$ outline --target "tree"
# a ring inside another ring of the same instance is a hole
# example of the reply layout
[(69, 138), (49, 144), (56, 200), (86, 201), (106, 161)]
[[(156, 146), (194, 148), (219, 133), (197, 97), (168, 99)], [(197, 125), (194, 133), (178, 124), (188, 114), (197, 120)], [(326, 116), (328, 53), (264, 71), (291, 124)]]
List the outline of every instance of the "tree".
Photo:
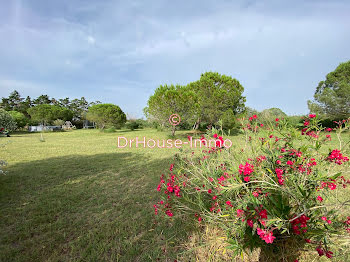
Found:
[(50, 104), (52, 103), (52, 101), (49, 97), (48, 95), (40, 95), (39, 97), (33, 100), (33, 102), (35, 105)]
[(334, 71), (327, 74), (325, 81), (321, 81), (318, 85), (315, 92), (314, 97), (314, 101), (308, 101), (308, 106), (311, 113), (315, 113), (335, 119), (340, 118), (350, 118), (350, 61), (348, 61), (340, 64)]
[(28, 119), (23, 113), (16, 111), (9, 111), (8, 113), (10, 114), (16, 123), (16, 124), (18, 128), (22, 128), (27, 124), (28, 120)]
[(162, 126), (171, 127), (173, 136), (175, 135), (176, 125), (171, 125), (169, 121), (169, 117), (174, 114), (177, 114), (180, 118), (182, 122), (190, 122), (194, 120), (193, 116), (195, 112), (195, 102), (196, 96), (194, 92), (185, 86), (175, 85), (162, 85), (156, 89), (154, 94), (149, 98), (147, 106), (144, 110), (144, 112), (148, 119), (153, 120), (157, 122)]
[(20, 108), (20, 105), (23, 100), (20, 95), (18, 91), (16, 90), (14, 90), (9, 96), (8, 98), (2, 98), (1, 107), (7, 111), (17, 110), (16, 111)]
[(277, 108), (269, 108), (271, 109), (266, 109), (264, 110), (259, 114), (262, 119), (269, 121), (275, 121), (276, 118), (283, 118), (287, 117), (287, 114), (282, 111), (281, 109)]
[(86, 116), (87, 120), (91, 121), (96, 122), (99, 128), (104, 129), (105, 127), (112, 126), (116, 128), (120, 128), (126, 121), (126, 117), (125, 113), (121, 110), (119, 106), (112, 104), (98, 104), (90, 107)]
[(219, 120), (225, 118), (229, 115), (233, 117), (238, 114), (243, 113), (245, 109), (245, 98), (242, 94), (244, 89), (237, 79), (214, 72), (207, 72), (202, 74), (199, 80), (188, 85), (190, 89), (194, 91), (197, 95), (197, 103), (195, 107), (197, 111), (196, 113), (197, 117), (197, 127), (201, 121), (207, 122), (210, 124), (217, 124)]
[(55, 105), (43, 104), (28, 108), (28, 113), (31, 117), (34, 120), (39, 121), (43, 124), (45, 125), (53, 121), (53, 120), (60, 119), (67, 121), (72, 119), (73, 115), (72, 111), (68, 109)]
[(11, 132), (15, 130), (17, 128), (16, 123), (12, 116), (6, 111), (4, 109), (0, 109), (0, 130), (4, 130), (7, 132)]

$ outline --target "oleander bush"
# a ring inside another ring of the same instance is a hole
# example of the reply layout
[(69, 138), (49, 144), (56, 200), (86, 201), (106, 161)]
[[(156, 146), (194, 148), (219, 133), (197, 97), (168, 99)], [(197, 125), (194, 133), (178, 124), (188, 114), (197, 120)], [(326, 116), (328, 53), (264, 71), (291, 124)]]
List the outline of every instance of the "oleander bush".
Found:
[(218, 135), (215, 129), (208, 131), (206, 137), (202, 137), (202, 141), (205, 146), (209, 139), (216, 139), (216, 146), (205, 149), (198, 153), (178, 155), (176, 160), (170, 167), (168, 173), (162, 175), (157, 189), (162, 197), (154, 206), (156, 214), (171, 218), (178, 216), (186, 216), (197, 223), (214, 226), (226, 234), (227, 248), (231, 249), (233, 256), (241, 254), (246, 250), (260, 250), (259, 261), (297, 261), (302, 251), (308, 250), (326, 258), (341, 257), (349, 246), (350, 220), (349, 207), (350, 201), (345, 193), (349, 184), (349, 141), (343, 141), (341, 133), (349, 129), (350, 120), (339, 121), (332, 139), (338, 139), (339, 145), (336, 149), (329, 146), (332, 129), (320, 126), (316, 115), (311, 114), (303, 120), (303, 130), (292, 127), (287, 120), (276, 118), (273, 123), (262, 124), (256, 115), (246, 119), (241, 119), (242, 130), (245, 134), (245, 143), (235, 147), (228, 148), (223, 145), (224, 137)]

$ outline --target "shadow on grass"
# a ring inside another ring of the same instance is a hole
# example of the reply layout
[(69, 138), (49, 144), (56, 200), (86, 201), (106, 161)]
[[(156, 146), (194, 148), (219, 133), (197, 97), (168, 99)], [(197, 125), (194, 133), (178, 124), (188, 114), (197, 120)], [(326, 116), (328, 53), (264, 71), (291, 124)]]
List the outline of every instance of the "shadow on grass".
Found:
[(7, 168), (8, 175), (0, 177), (0, 227), (1, 231), (0, 244), (0, 261), (117, 261), (164, 261), (168, 259), (174, 260), (181, 244), (191, 230), (190, 226), (183, 222), (175, 219), (159, 222), (156, 226), (153, 208), (153, 204), (157, 202), (159, 197), (155, 189), (161, 174), (171, 164), (172, 158), (154, 159), (148, 158), (141, 154), (117, 152), (119, 153), (101, 154), (89, 156), (73, 155), (17, 164)]

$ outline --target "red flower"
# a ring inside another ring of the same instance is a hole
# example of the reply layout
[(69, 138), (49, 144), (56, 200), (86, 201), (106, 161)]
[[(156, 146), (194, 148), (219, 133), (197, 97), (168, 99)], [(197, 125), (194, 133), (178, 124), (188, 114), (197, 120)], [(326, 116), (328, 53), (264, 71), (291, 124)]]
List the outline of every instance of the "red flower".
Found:
[(251, 181), (250, 180), (250, 178), (251, 177), (248, 176), (244, 177), (244, 181), (247, 182)]
[(259, 214), (260, 218), (265, 219), (267, 219), (267, 211), (268, 210), (264, 209), (263, 210), (259, 212)]
[(237, 216), (240, 217), (244, 212), (244, 210), (238, 209), (237, 210)]
[(241, 163), (239, 166), (239, 173), (244, 175), (247, 176), (245, 175), (250, 175), (254, 170), (254, 166), (250, 164), (247, 161), (246, 164), (243, 166)]
[(254, 225), (252, 220), (251, 219), (247, 219), (247, 223), (249, 227), (253, 228)]
[(315, 114), (311, 114), (310, 113), (309, 118), (315, 118), (317, 116)]
[(279, 120), (279, 118), (276, 118), (275, 121), (278, 122)]
[(323, 201), (323, 198), (321, 196), (317, 196), (317, 200), (321, 202)]
[(326, 252), (326, 257), (328, 258), (332, 258), (333, 252), (329, 251)]

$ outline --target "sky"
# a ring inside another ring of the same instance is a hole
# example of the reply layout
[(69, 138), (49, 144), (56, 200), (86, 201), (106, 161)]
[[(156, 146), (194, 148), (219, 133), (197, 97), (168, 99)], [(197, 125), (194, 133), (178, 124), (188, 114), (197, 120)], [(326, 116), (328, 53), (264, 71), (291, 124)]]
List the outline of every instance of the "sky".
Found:
[(140, 117), (149, 97), (160, 84), (186, 84), (199, 79), (202, 72), (213, 71), (237, 78), (245, 89), (246, 105), (259, 110), (277, 107), (289, 114), (304, 114), (308, 112), (307, 100), (312, 98), (316, 87), (321, 80), (341, 63), (350, 60), (350, 0), (289, 1), (275, 0), (243, 1), (239, 0), (163, 1), (158, 0), (146, 1), (127, 0), (121, 1), (97, 0), (0, 0), (0, 97), (7, 97), (15, 88), (24, 97), (28, 96), (35, 97), (45, 93), (54, 98), (79, 98), (83, 96), (90, 101), (98, 100), (119, 105), (129, 116)]

